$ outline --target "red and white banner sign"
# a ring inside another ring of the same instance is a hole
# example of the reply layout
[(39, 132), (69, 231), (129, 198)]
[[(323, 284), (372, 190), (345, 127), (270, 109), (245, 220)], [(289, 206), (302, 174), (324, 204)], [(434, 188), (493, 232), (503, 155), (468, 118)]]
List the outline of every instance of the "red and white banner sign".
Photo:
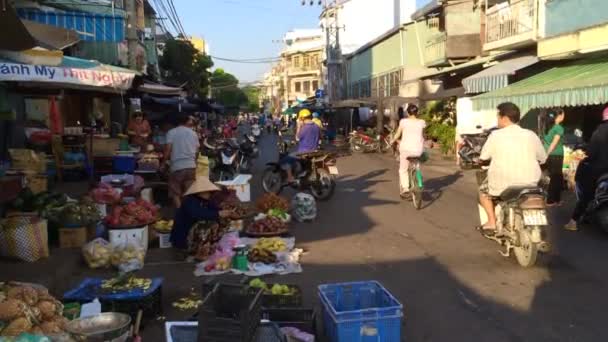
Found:
[(0, 81), (37, 82), (60, 83), (64, 83), (76, 85), (102, 87), (109, 87), (118, 90), (127, 90), (131, 87), (135, 74), (131, 73), (108, 70), (100, 70), (100, 68), (83, 69), (77, 68), (55, 67), (39, 65), (18, 64), (8, 63), (0, 63)]

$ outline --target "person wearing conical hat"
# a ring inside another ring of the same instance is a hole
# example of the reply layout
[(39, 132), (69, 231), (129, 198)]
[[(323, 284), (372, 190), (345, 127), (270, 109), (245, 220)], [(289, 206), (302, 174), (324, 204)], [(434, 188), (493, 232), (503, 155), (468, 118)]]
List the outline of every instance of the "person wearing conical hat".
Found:
[(206, 177), (198, 177), (183, 195), (182, 204), (176, 212), (174, 219), (174, 225), (170, 239), (173, 247), (184, 250), (188, 248), (188, 234), (193, 225), (201, 221), (208, 221), (210, 222), (217, 221), (221, 218), (225, 218), (230, 217), (231, 211), (221, 210), (210, 201), (212, 193), (221, 190)]

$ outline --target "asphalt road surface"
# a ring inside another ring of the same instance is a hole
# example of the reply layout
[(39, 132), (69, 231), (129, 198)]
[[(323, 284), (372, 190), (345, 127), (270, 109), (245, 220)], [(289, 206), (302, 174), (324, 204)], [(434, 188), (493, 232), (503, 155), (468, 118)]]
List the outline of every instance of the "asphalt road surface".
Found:
[[(473, 227), (479, 223), (476, 201), (476, 187), (473, 175), (460, 173), (451, 162), (436, 158), (423, 166), (426, 190), (424, 208), (417, 212), (410, 202), (402, 202), (398, 195), (396, 162), (387, 156), (367, 154), (340, 158), (338, 164), (341, 173), (335, 195), (330, 201), (320, 203), (316, 222), (295, 225), (293, 229), (299, 247), (307, 250), (302, 260), (303, 274), (275, 277), (267, 281), (298, 284), (303, 290), (306, 305), (319, 307), (316, 288), (318, 284), (362, 280), (377, 280), (390, 290), (404, 306), (402, 341), (607, 341), (606, 316), (608, 312), (608, 273), (606, 266), (608, 258), (608, 236), (593, 231), (567, 232), (558, 227), (567, 220), (570, 207), (558, 208), (551, 215), (557, 228), (551, 228), (552, 254), (541, 257), (537, 266), (529, 269), (520, 268), (514, 260), (502, 257), (496, 244), (481, 237)], [(56, 250), (52, 250), (52, 258), (35, 264), (0, 263), (1, 280), (13, 279), (39, 282), (48, 286), (53, 294), (60, 294), (89, 275), (100, 276), (100, 271), (87, 270), (82, 263), (79, 250)], [(193, 264), (171, 262), (169, 250), (150, 249), (142, 276), (164, 276), (163, 295), (164, 316), (169, 320), (185, 320), (191, 313), (177, 312), (170, 304), (178, 298), (189, 294), (190, 288), (198, 291), (204, 279), (193, 277)], [(253, 184), (254, 197), (260, 193), (259, 176), (265, 162), (276, 159), (275, 137), (265, 137), (260, 144), (263, 153), (254, 170), (256, 174)], [(145, 341), (161, 341), (164, 334), (162, 320), (147, 323), (142, 334)]]

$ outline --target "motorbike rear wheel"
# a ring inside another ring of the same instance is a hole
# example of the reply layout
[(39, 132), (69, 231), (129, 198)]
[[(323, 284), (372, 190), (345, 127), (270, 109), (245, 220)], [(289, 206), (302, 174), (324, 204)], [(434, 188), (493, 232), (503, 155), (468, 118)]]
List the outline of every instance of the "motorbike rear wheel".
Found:
[(365, 152), (365, 148), (363, 147), (361, 139), (357, 137), (353, 137), (352, 139), (351, 137), (350, 143), (351, 151), (357, 153), (361, 153)]
[(283, 188), (282, 183), (282, 176), (281, 172), (274, 167), (270, 167), (263, 171), (262, 180), (262, 186), (263, 190), (267, 193), (271, 193), (280, 194)]
[(532, 242), (530, 231), (526, 229), (523, 224), (523, 218), (517, 214), (515, 217), (515, 227), (519, 227), (519, 245), (515, 247), (513, 251), (516, 259), (521, 266), (527, 268), (535, 265), (537, 259), (538, 253), (538, 247), (537, 243)]
[(325, 201), (330, 199), (333, 195), (335, 190), (336, 184), (334, 179), (328, 172), (324, 171), (319, 171), (318, 181), (311, 185), (310, 188), (311, 193), (317, 200), (321, 201)]

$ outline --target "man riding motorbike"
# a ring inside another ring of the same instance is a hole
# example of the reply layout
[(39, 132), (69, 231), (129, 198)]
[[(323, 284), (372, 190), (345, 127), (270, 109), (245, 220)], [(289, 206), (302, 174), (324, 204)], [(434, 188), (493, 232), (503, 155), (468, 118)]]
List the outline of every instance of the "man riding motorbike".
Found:
[(587, 157), (580, 162), (575, 175), (577, 203), (570, 221), (564, 228), (572, 231), (578, 230), (578, 224), (582, 218), (591, 200), (593, 200), (598, 179), (603, 175), (608, 173), (608, 153), (606, 149), (608, 145), (608, 106), (603, 111), (603, 121), (595, 130), (587, 146), (586, 153)]
[(318, 147), (321, 132), (319, 127), (312, 121), (312, 113), (307, 109), (302, 109), (298, 116), (302, 122), (297, 134), (298, 146), (297, 151), (283, 158), (280, 163), (282, 168), (287, 172), (287, 181), (292, 184), (295, 180), (294, 169), (298, 164), (298, 154), (315, 151)]
[(489, 169), (486, 180), (480, 186), (479, 200), (487, 215), (489, 221), (477, 228), (486, 234), (492, 234), (496, 229), (497, 220), (493, 198), (499, 197), (507, 188), (517, 186), (536, 186), (541, 178), (541, 171), (540, 164), (544, 164), (547, 158), (547, 154), (539, 137), (533, 132), (519, 126), (520, 117), (520, 110), (515, 104), (508, 102), (500, 104), (497, 108), (498, 112), (498, 130), (491, 133), (481, 152), (480, 159), (484, 161), (490, 161)]

